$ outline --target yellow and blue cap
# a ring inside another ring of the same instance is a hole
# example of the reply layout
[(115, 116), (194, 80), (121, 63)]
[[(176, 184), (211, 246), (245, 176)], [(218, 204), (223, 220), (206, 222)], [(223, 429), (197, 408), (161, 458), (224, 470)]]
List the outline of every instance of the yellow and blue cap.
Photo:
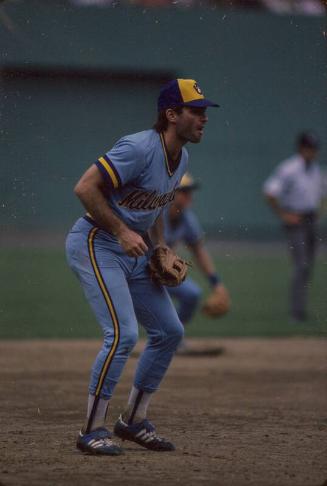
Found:
[(219, 107), (219, 105), (205, 98), (203, 93), (197, 82), (192, 79), (175, 79), (162, 86), (158, 100), (158, 112), (162, 111), (166, 109), (180, 106), (203, 107)]

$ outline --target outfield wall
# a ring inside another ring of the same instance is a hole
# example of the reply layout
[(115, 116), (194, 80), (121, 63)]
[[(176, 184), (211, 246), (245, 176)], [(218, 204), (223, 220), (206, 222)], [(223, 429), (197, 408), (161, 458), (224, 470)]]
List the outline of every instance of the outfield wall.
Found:
[(155, 116), (155, 99), (162, 80), (174, 76), (196, 78), (207, 94), (221, 104), (220, 110), (212, 110), (203, 143), (190, 147), (192, 173), (201, 181), (202, 188), (196, 198), (196, 209), (207, 231), (217, 236), (239, 238), (272, 238), (279, 235), (277, 222), (264, 205), (261, 194), (261, 183), (277, 162), (292, 153), (295, 133), (304, 128), (314, 128), (323, 140), (322, 161), (327, 159), (326, 32), (325, 18), (294, 17), (206, 8), (196, 9), (122, 7), (77, 9), (60, 3), (25, 1), (3, 5), (0, 30), (1, 108), (1, 219), (6, 228), (65, 230), (82, 210), (72, 194), (72, 186), (80, 174), (121, 135), (151, 126)]

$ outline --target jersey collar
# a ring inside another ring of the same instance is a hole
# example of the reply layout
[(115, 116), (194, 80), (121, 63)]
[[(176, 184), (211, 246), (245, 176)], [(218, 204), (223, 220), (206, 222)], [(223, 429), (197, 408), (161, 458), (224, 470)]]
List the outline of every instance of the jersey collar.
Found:
[(163, 151), (165, 160), (165, 164), (167, 169), (167, 171), (170, 177), (174, 174), (178, 167), (182, 156), (182, 149), (180, 152), (177, 160), (175, 161), (172, 160), (165, 143), (164, 137), (162, 132), (160, 132), (159, 135), (162, 146)]

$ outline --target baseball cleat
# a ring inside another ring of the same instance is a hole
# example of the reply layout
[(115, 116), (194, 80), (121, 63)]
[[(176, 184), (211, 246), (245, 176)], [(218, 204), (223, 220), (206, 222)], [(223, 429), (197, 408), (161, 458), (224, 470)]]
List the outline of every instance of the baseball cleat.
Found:
[(118, 455), (123, 454), (123, 450), (111, 440), (112, 435), (106, 428), (100, 427), (87, 434), (83, 434), (80, 430), (76, 445), (78, 449), (85, 453), (117, 456)]
[(141, 422), (129, 425), (124, 422), (120, 416), (114, 427), (114, 434), (123, 440), (129, 440), (134, 442), (148, 449), (155, 451), (174, 451), (175, 447), (172, 443), (156, 434), (155, 428), (146, 418)]

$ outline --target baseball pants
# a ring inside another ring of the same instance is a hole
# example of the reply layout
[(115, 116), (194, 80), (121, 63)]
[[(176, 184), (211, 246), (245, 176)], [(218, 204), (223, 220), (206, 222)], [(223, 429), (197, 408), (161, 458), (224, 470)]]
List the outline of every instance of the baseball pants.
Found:
[(306, 314), (307, 295), (314, 264), (315, 253), (317, 244), (317, 240), (315, 224), (315, 217), (304, 217), (302, 224), (294, 226), (286, 226), (288, 241), (288, 246), (293, 264), (293, 274), (291, 279), (290, 294), (290, 308), (291, 314), (294, 318), (299, 319), (305, 318)]
[(135, 375), (134, 386), (140, 390), (150, 393), (157, 389), (183, 336), (183, 327), (166, 289), (152, 282), (147, 271), (149, 254), (137, 258), (127, 256), (118, 242), (114, 237), (94, 226), (84, 218), (80, 218), (69, 233), (66, 242), (66, 252), (68, 263), (80, 281), (86, 297), (104, 333), (104, 342), (102, 348), (97, 356), (92, 369), (88, 393), (106, 399), (110, 398), (123, 370), (124, 365), (138, 338), (138, 322), (146, 329), (148, 339), (147, 344), (139, 360)]

